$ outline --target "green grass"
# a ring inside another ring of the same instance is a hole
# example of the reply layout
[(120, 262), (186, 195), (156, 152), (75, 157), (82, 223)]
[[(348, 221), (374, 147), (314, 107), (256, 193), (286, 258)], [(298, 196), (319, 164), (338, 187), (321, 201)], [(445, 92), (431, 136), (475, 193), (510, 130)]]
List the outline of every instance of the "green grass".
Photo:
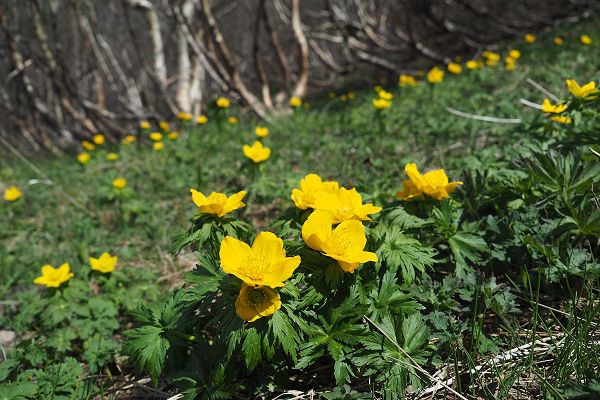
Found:
[[(378, 114), (370, 103), (377, 95), (372, 89), (349, 88), (357, 97), (347, 101), (319, 97), (309, 100), (311, 105), (267, 123), (244, 119), (237, 125), (217, 121), (216, 110), (210, 108), (208, 124), (180, 123), (178, 140), (165, 139), (165, 149), (154, 151), (147, 133), (138, 133), (138, 141), (129, 145), (106, 143), (91, 152), (92, 160), (86, 165), (79, 164), (74, 153), (28, 156), (53, 182), (40, 182), (40, 176), (6, 149), (0, 157), (0, 182), (7, 186), (17, 185), (25, 194), (16, 202), (0, 201), (0, 326), (17, 331), (19, 339), (32, 334), (52, 338), (42, 325), (27, 320), (24, 310), (35, 314), (35, 307), (46, 307), (40, 289), (32, 284), (42, 265), (69, 263), (76, 277), (88, 275), (89, 259), (105, 251), (118, 255), (122, 275), (109, 282), (126, 290), (106, 289), (107, 299), (118, 299), (118, 313), (133, 309), (140, 300), (155, 301), (182, 282), (182, 271), (190, 270), (196, 258), (187, 250), (177, 257), (169, 253), (174, 236), (188, 229), (191, 219), (197, 212), (188, 189), (233, 193), (247, 189), (246, 206), (234, 214), (259, 230), (272, 229), (274, 218), (294, 204), (289, 195), (307, 173), (315, 173), (363, 193), (363, 201), (381, 205), (395, 203), (395, 192), (401, 189), (405, 164), (415, 162), (422, 172), (443, 167), (451, 180), (462, 180), (466, 184), (451, 195), (462, 206), (439, 210), (438, 216), (426, 215), (419, 205), (405, 207), (414, 215), (435, 221), (437, 232), (416, 232), (414, 237), (436, 249), (442, 264), (453, 265), (456, 255), (445, 240), (462, 231), (469, 242), (480, 229), (491, 251), (487, 254), (474, 242), (464, 256), (476, 282), (454, 276), (454, 269), (431, 270), (413, 289), (429, 313), (427, 323), (434, 329), (429, 343), (441, 340), (443, 351), (426, 362), (430, 373), (446, 364), (455, 389), (467, 396), (491, 398), (573, 398), (599, 392), (598, 303), (595, 258), (598, 254), (593, 208), (568, 203), (569, 215), (537, 215), (533, 208), (560, 201), (561, 197), (541, 175), (550, 167), (535, 159), (534, 150), (546, 156), (548, 149), (586, 149), (586, 142), (598, 143), (598, 115), (584, 113), (574, 127), (557, 127), (540, 111), (519, 104), (521, 98), (540, 104), (546, 96), (527, 82), (528, 77), (563, 99), (569, 98), (564, 79), (574, 78), (581, 84), (600, 77), (600, 26), (594, 19), (575, 26), (561, 26), (553, 33), (541, 34), (533, 45), (521, 40), (506, 44), (500, 53), (505, 56), (509, 49), (519, 49), (522, 55), (514, 71), (506, 71), (501, 64), (452, 76), (447, 72), (441, 84), (399, 88), (392, 82), (385, 89), (394, 94), (393, 107)], [(495, 252), (510, 251), (507, 243), (489, 242), (504, 235), (495, 234), (488, 216), (506, 217), (510, 223), (497, 229), (513, 233), (531, 253), (522, 259), (532, 265), (518, 265), (513, 261), (491, 261)], [(271, 134), (262, 142), (273, 150), (271, 158), (258, 166), (243, 157), (242, 146), (253, 142), (255, 125), (267, 125)], [(488, 364), (489, 373), (466, 373), (494, 355), (542, 339), (553, 348), (552, 357), (535, 346), (524, 350), (529, 356), (514, 356), (514, 362)], [(593, 257), (587, 263), (592, 273), (559, 268), (568, 242), (575, 257)], [(447, 112), (446, 106), (473, 114), (505, 118), (522, 118), (523, 124), (499, 124), (458, 117)], [(68, 357), (90, 359), (84, 349), (65, 349), (53, 362)], [(492, 275), (511, 287), (515, 303), (489, 281)], [(576, 184), (563, 201), (591, 204), (591, 195), (575, 197)], [(114, 190), (111, 182), (119, 176), (127, 179), (126, 191)], [(28, 364), (54, 374), (41, 356)], [(119, 315), (120, 327), (109, 332), (119, 337), (129, 318)], [(594, 45), (584, 46), (578, 40), (583, 32), (595, 39)], [(567, 32), (563, 47), (552, 44), (552, 37)], [(547, 222), (566, 233), (552, 236), (552, 227), (539, 227)], [(138, 287), (138, 296), (126, 296), (129, 285)], [(119, 154), (117, 161), (106, 161), (108, 150)], [(106, 379), (94, 377), (96, 386), (106, 385)], [(237, 116), (237, 108), (220, 112)], [(571, 234), (572, 225), (578, 226), (579, 234)]]

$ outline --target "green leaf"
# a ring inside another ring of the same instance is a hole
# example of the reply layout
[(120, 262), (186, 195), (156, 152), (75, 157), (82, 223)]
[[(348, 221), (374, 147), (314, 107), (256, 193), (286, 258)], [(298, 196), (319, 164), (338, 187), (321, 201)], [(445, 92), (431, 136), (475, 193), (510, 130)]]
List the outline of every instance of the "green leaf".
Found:
[(18, 382), (0, 384), (0, 400), (21, 400), (30, 399), (36, 397), (38, 392), (36, 383), (30, 382), (25, 382), (22, 381)]
[(133, 360), (137, 362), (138, 371), (146, 370), (149, 374), (156, 387), (158, 378), (162, 372), (166, 356), (167, 351), (170, 347), (169, 341), (163, 337), (163, 330), (159, 327), (146, 325), (138, 328), (133, 329), (124, 333), (128, 339), (124, 345), (124, 350)]
[(489, 250), (487, 245), (483, 238), (469, 233), (459, 232), (449, 238), (449, 243), (456, 262), (456, 272), (457, 276), (464, 276), (470, 268), (466, 261), (468, 260), (478, 264), (484, 260), (482, 253), (487, 253)]
[(247, 368), (252, 371), (261, 359), (261, 337), (255, 328), (249, 328), (244, 331), (244, 339), (242, 347), (242, 351), (243, 351)]

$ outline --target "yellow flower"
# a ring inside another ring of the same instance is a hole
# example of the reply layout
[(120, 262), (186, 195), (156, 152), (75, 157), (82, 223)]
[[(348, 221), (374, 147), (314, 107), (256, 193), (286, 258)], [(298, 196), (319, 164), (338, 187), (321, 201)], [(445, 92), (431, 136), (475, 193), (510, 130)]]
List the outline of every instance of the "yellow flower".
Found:
[(179, 133), (177, 132), (170, 132), (167, 136), (168, 139), (173, 140), (177, 139), (179, 137)]
[(222, 269), (227, 273), (233, 274), (248, 285), (255, 286), (284, 287), (284, 281), (291, 277), (294, 271), (299, 265), (301, 261), (300, 256), (286, 257), (286, 252), (283, 246), (283, 241), (271, 232), (262, 232), (257, 235), (252, 246), (230, 236), (226, 236), (221, 243), (220, 252), (220, 261)]
[(519, 50), (512, 50), (509, 52), (509, 56), (515, 60), (520, 58), (521, 54)]
[(340, 96), (340, 100), (343, 101), (347, 101), (348, 98), (347, 95), (343, 94)]
[(525, 39), (528, 43), (532, 43), (536, 41), (536, 36), (531, 34), (527, 34), (525, 35)]
[(327, 192), (331, 193), (338, 190), (338, 182), (334, 181), (329, 181), (323, 182), (321, 178), (315, 174), (309, 174), (300, 181), (300, 189), (294, 188), (291, 194), (291, 198), (294, 202), (297, 208), (304, 210), (308, 208), (315, 208), (315, 201), (319, 192)]
[(410, 75), (405, 75), (403, 74), (399, 76), (399, 83), (398, 83), (400, 87), (409, 86), (417, 86), (418, 84), (414, 77)]
[(170, 131), (169, 130), (169, 123), (165, 121), (161, 121), (159, 124), (160, 129), (161, 129), (166, 132)]
[(136, 137), (132, 135), (129, 135), (125, 137), (121, 140), (122, 145), (123, 144), (129, 144), (135, 142), (136, 138)]
[(149, 129), (151, 125), (150, 124), (148, 121), (144, 121), (140, 122), (140, 128), (143, 129)]
[(207, 197), (200, 192), (194, 189), (190, 189), (193, 202), (198, 206), (199, 211), (211, 214), (216, 214), (219, 218), (234, 210), (245, 206), (245, 204), (241, 201), (247, 192), (245, 191), (241, 191), (229, 197), (222, 193), (213, 192)]
[(164, 147), (164, 143), (162, 142), (156, 142), (153, 144), (153, 148), (155, 151), (159, 151), (163, 149)]
[(479, 61), (474, 60), (470, 60), (466, 62), (466, 67), (471, 70), (473, 70), (479, 68), (480, 66), (478, 62)]
[(104, 135), (98, 134), (93, 137), (93, 139), (94, 143), (98, 145), (102, 145), (105, 141)]
[(460, 62), (462, 61), (462, 57), (460, 56), (456, 56), (455, 59), (456, 62)]
[(454, 74), (459, 74), (462, 72), (462, 68), (460, 64), (454, 63), (449, 63), (447, 67), (448, 71)]
[(197, 117), (197, 123), (200, 124), (206, 124), (208, 121), (208, 119), (206, 115), (201, 115)]
[(438, 200), (449, 197), (448, 193), (454, 190), (456, 186), (464, 183), (460, 182), (453, 182), (449, 183), (446, 175), (443, 169), (431, 171), (422, 176), (417, 169), (416, 164), (406, 164), (405, 171), (411, 180), (403, 180), (403, 191), (397, 191), (396, 197), (405, 200), (423, 199), (423, 193)]
[(267, 127), (262, 127), (258, 126), (255, 128), (255, 132), (257, 136), (263, 138), (269, 135), (269, 131)]
[(192, 115), (188, 113), (183, 112), (179, 112), (177, 115), (177, 118), (183, 121), (188, 121), (192, 119)]
[(34, 279), (33, 283), (43, 285), (47, 287), (59, 287), (63, 283), (69, 280), (74, 274), (70, 272), (70, 265), (67, 263), (63, 263), (60, 267), (56, 269), (49, 265), (42, 266), (41, 270), (42, 276), (38, 277)]
[(572, 121), (570, 117), (564, 116), (555, 116), (551, 117), (551, 121), (552, 120), (559, 123), (566, 124), (571, 123)]
[(508, 70), (513, 70), (515, 69), (515, 65), (514, 63), (506, 62), (505, 65), (505, 69)]
[(549, 100), (549, 99), (545, 98), (542, 104), (542, 111), (548, 114), (553, 113), (560, 113), (566, 110), (567, 109), (566, 105), (560, 103), (556, 105), (552, 105)]
[(593, 42), (591, 38), (587, 35), (583, 35), (580, 37), (581, 43), (582, 43), (586, 45), (591, 44)]
[(151, 140), (155, 141), (159, 141), (163, 139), (163, 134), (159, 132), (153, 132), (149, 135), (151, 139)]
[(336, 97), (336, 94), (334, 92), (330, 92), (328, 95), (329, 98), (332, 99)]
[(126, 185), (126, 179), (124, 178), (116, 178), (112, 183), (114, 188), (121, 189), (125, 187)]
[(371, 214), (378, 213), (383, 208), (374, 206), (372, 203), (362, 204), (362, 198), (355, 188), (349, 190), (343, 187), (333, 191), (321, 191), (317, 193), (314, 208), (318, 210), (326, 210), (332, 213), (334, 223), (339, 223), (348, 220), (371, 220), (367, 214)]
[(260, 141), (255, 141), (252, 146), (246, 145), (243, 146), (243, 151), (245, 156), (250, 159), (255, 163), (261, 162), (269, 158), (271, 153), (271, 149), (267, 147), (264, 147)]
[(491, 66), (495, 66), (499, 63), (498, 62), (497, 60), (488, 58), (486, 61), (486, 65)]
[(15, 201), (22, 196), (22, 192), (15, 186), (13, 186), (4, 190), (4, 199), (8, 201)]
[(578, 84), (574, 79), (567, 79), (566, 81), (569, 91), (574, 95), (579, 98), (586, 99), (592, 99), (597, 97), (598, 90), (595, 86), (595, 82), (593, 81), (590, 82), (581, 87)]
[(216, 103), (217, 107), (222, 108), (229, 108), (230, 104), (230, 102), (227, 98), (223, 97), (219, 97), (216, 101)]
[(372, 100), (373, 106), (377, 109), (386, 109), (391, 107), (392, 103), (391, 101), (383, 99), (374, 99)]
[(382, 90), (382, 87), (378, 85), (377, 84), (374, 88), (374, 91), (378, 93), (378, 92)]
[(83, 153), (78, 154), (77, 159), (81, 164), (86, 164), (90, 159), (90, 154), (88, 153), (83, 152)]
[(231, 124), (237, 124), (239, 122), (238, 118), (231, 116), (229, 117), (228, 118), (228, 122)]
[(444, 75), (444, 71), (439, 68), (436, 66), (431, 69), (427, 74), (427, 78), (430, 83), (438, 83), (442, 82)]
[(302, 104), (302, 100), (300, 98), (296, 97), (291, 97), (289, 103), (291, 107), (298, 107)]
[(95, 149), (95, 145), (92, 143), (86, 140), (84, 140), (83, 142), (82, 140), (82, 145), (85, 149), (89, 151), (93, 151)]
[(362, 223), (356, 220), (349, 220), (341, 222), (332, 232), (332, 226), (334, 222), (334, 217), (329, 211), (317, 210), (310, 215), (302, 227), (302, 237), (307, 246), (322, 253), (327, 256), (335, 259), (344, 271), (352, 273), (358, 268), (360, 264), (371, 261), (376, 262), (378, 257), (375, 253), (363, 251), (366, 244), (365, 228)]
[(484, 52), (485, 54), (481, 53), (489, 60), (496, 61), (496, 62), (500, 60), (501, 58), (499, 54), (492, 52), (491, 52), (487, 51), (489, 52)]
[(108, 153), (106, 157), (108, 161), (113, 161), (118, 159), (118, 155), (115, 153)]
[(389, 100), (393, 99), (393, 94), (389, 93), (382, 89), (378, 92), (379, 98), (385, 100)]
[(555, 37), (553, 40), (553, 42), (557, 45), (562, 45), (563, 43), (563, 39), (559, 37)]
[(355, 94), (353, 92), (349, 92), (347, 96), (348, 96), (348, 99), (353, 99), (355, 98)]
[(505, 59), (505, 63), (510, 64), (514, 64), (516, 63), (517, 59), (510, 56), (507, 56)]
[(96, 270), (102, 273), (108, 273), (113, 271), (118, 258), (117, 256), (112, 256), (108, 253), (104, 252), (98, 259), (90, 257), (89, 260), (92, 270)]
[(239, 295), (235, 302), (236, 312), (239, 317), (249, 322), (252, 322), (262, 317), (274, 314), (282, 305), (279, 294), (274, 290), (266, 286), (262, 286), (254, 287), (243, 282)]

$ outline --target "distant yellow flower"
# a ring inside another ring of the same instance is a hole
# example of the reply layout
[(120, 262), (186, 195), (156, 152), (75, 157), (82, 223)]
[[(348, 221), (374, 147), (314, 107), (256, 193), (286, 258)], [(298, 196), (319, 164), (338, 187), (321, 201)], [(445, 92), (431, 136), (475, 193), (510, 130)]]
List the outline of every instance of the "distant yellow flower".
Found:
[(153, 132), (149, 135), (151, 139), (151, 140), (155, 141), (159, 141), (163, 139), (163, 134), (159, 132)]
[(113, 152), (109, 153), (108, 153), (106, 157), (108, 161), (113, 161), (118, 159), (118, 155), (115, 153), (111, 153)]
[(257, 126), (255, 129), (255, 134), (259, 137), (263, 138), (269, 135), (269, 131), (267, 127), (265, 127)]
[(367, 214), (374, 214), (380, 212), (382, 208), (374, 206), (372, 203), (363, 204), (361, 195), (353, 188), (349, 190), (343, 187), (336, 190), (328, 191), (321, 191), (316, 194), (315, 205), (314, 209), (321, 210), (326, 210), (332, 213), (334, 223), (339, 223), (348, 220), (372, 220)]
[(219, 218), (234, 210), (245, 206), (245, 204), (241, 201), (247, 192), (245, 191), (241, 191), (229, 197), (222, 193), (213, 192), (207, 197), (200, 192), (194, 189), (189, 189), (192, 194), (192, 199), (199, 209), (199, 211), (211, 214), (216, 214)]
[(239, 294), (235, 302), (236, 314), (241, 318), (249, 322), (252, 322), (262, 317), (274, 314), (282, 305), (279, 294), (274, 290), (266, 286), (253, 286), (242, 282), (242, 286)]
[(329, 98), (332, 99), (336, 97), (336, 94), (334, 92), (330, 92), (328, 95)]
[(509, 52), (509, 56), (515, 60), (520, 58), (521, 56), (521, 54), (519, 50), (512, 50)]
[(192, 115), (188, 113), (183, 112), (179, 112), (177, 115), (177, 118), (183, 121), (188, 121), (192, 119)]
[(392, 103), (391, 101), (383, 99), (374, 99), (372, 100), (373, 106), (377, 109), (386, 109), (391, 107)]
[(230, 104), (230, 100), (224, 97), (219, 97), (216, 101), (216, 103), (217, 107), (222, 108), (229, 108)]
[(431, 69), (427, 74), (427, 78), (430, 83), (441, 83), (444, 77), (444, 71), (439, 68), (436, 66)]
[(348, 98), (346, 94), (342, 94), (340, 97), (340, 100), (343, 101), (347, 101)]
[(339, 187), (337, 181), (322, 181), (321, 177), (316, 174), (309, 174), (300, 181), (300, 189), (295, 188), (292, 190), (291, 197), (297, 208), (304, 210), (308, 208), (315, 208), (315, 201), (319, 192), (327, 192), (331, 193), (337, 191)]
[(125, 187), (126, 185), (126, 179), (124, 178), (116, 178), (112, 183), (114, 188), (121, 189)]
[(597, 97), (598, 90), (595, 86), (595, 82), (593, 81), (590, 82), (581, 87), (578, 84), (574, 79), (567, 79), (566, 81), (569, 91), (574, 95), (579, 98), (586, 99), (592, 99)]
[(460, 62), (462, 61), (462, 57), (460, 56), (456, 56), (455, 59), (456, 62)]
[(160, 130), (161, 128), (164, 132), (168, 132), (169, 130), (169, 123), (165, 121), (161, 121), (159, 124)]
[(201, 115), (197, 117), (197, 123), (200, 124), (206, 124), (208, 121), (208, 119), (206, 115)]
[(348, 99), (353, 99), (355, 98), (355, 94), (353, 92), (349, 92), (347, 96), (348, 96)]
[(228, 118), (228, 122), (231, 124), (237, 124), (239, 122), (238, 118), (231, 116), (229, 117)]
[(153, 148), (155, 151), (159, 151), (163, 149), (164, 147), (164, 143), (159, 141), (160, 142), (154, 142), (153, 144)]
[(459, 74), (462, 72), (462, 68), (460, 64), (454, 63), (449, 63), (447, 67), (448, 71), (454, 74)]
[(118, 256), (112, 256), (108, 253), (104, 252), (98, 259), (90, 257), (89, 260), (92, 270), (96, 270), (102, 273), (108, 273), (113, 271), (115, 266), (117, 262)]
[(83, 153), (78, 154), (77, 159), (81, 164), (86, 164), (90, 159), (90, 154), (88, 153), (83, 152)]
[(567, 124), (572, 122), (571, 118), (566, 116), (554, 116), (550, 118), (553, 121), (564, 124)]
[(89, 151), (93, 151), (95, 149), (95, 145), (92, 143), (86, 140), (84, 140), (83, 142), (82, 140), (82, 145), (85, 149)]
[(393, 94), (386, 91), (382, 89), (378, 92), (379, 98), (385, 100), (390, 100), (394, 98)]
[(147, 121), (144, 121), (140, 122), (140, 128), (143, 129), (149, 129), (151, 126), (149, 122)]
[(291, 97), (289, 103), (291, 107), (298, 107), (302, 104), (302, 100), (300, 98), (296, 97)]
[(269, 158), (271, 154), (271, 149), (267, 147), (264, 147), (260, 141), (255, 141), (252, 146), (246, 145), (243, 146), (243, 151), (245, 156), (250, 159), (255, 163), (261, 162)]
[(480, 66), (478, 62), (479, 61), (474, 60), (470, 60), (466, 62), (466, 67), (471, 70), (473, 70), (479, 68)]
[(566, 105), (560, 103), (556, 105), (552, 105), (549, 100), (549, 99), (545, 98), (542, 104), (542, 111), (548, 114), (553, 113), (560, 113), (566, 110), (567, 109)]
[(410, 75), (405, 75), (403, 74), (399, 76), (399, 83), (398, 83), (400, 87), (409, 86), (417, 86), (418, 84), (414, 77)]
[(417, 169), (416, 164), (410, 163), (405, 166), (405, 171), (411, 180), (403, 180), (403, 190), (396, 193), (396, 197), (405, 200), (419, 200), (424, 198), (423, 193), (438, 200), (449, 197), (448, 193), (454, 190), (456, 186), (464, 183), (460, 182), (453, 182), (449, 183), (448, 179), (443, 169), (431, 171), (422, 176)]
[(525, 35), (525, 39), (528, 43), (532, 43), (536, 41), (536, 36), (531, 34), (527, 34)]
[(104, 135), (98, 134), (93, 137), (93, 139), (94, 143), (98, 145), (102, 145), (105, 141)]
[(487, 60), (486, 58), (486, 65), (491, 66), (492, 66), (492, 67), (497, 65), (498, 64), (498, 60), (488, 58)]
[(286, 257), (286, 252), (283, 246), (283, 241), (271, 232), (261, 232), (257, 236), (251, 247), (247, 244), (230, 236), (226, 236), (221, 243), (220, 252), (220, 263), (223, 270), (227, 273), (234, 275), (250, 286), (267, 286), (273, 288), (284, 286), (284, 281), (291, 277), (294, 271), (299, 265), (301, 261), (300, 256)]
[(508, 70), (514, 70), (515, 68), (515, 63), (506, 62), (505, 65), (505, 69)]
[(349, 220), (341, 222), (333, 231), (332, 228), (335, 220), (333, 215), (330, 211), (317, 210), (310, 215), (302, 227), (302, 237), (307, 246), (322, 253), (326, 256), (335, 259), (344, 271), (352, 273), (358, 268), (361, 263), (378, 261), (375, 253), (364, 251), (366, 243), (365, 229), (362, 223), (356, 220)]
[(377, 84), (374, 88), (374, 91), (378, 93), (379, 92), (382, 90), (382, 87), (378, 85)]
[(507, 56), (505, 59), (505, 63), (510, 64), (515, 64), (517, 60), (517, 59), (514, 58), (510, 56)]
[(502, 58), (501, 57), (498, 53), (490, 52), (489, 51), (483, 56), (485, 57), (489, 60), (498, 61)]
[(128, 144), (132, 143), (136, 141), (136, 137), (132, 135), (129, 135), (125, 137), (121, 140), (122, 145), (123, 144)]
[(562, 45), (563, 43), (563, 39), (559, 37), (555, 37), (553, 40), (553, 42), (557, 45)]
[(74, 274), (70, 272), (70, 267), (69, 263), (63, 263), (60, 267), (56, 269), (49, 265), (42, 266), (41, 270), (42, 276), (38, 277), (34, 279), (33, 283), (43, 285), (47, 287), (53, 287), (57, 288), (63, 283), (69, 280)]
[(8, 201), (15, 201), (21, 197), (23, 193), (15, 186), (13, 186), (4, 190), (4, 199)]
[(592, 43), (593, 42), (592, 40), (589, 36), (584, 34), (580, 38), (581, 43), (588, 45)]
[(167, 136), (168, 139), (173, 140), (177, 139), (179, 137), (179, 133), (174, 131), (175, 132), (170, 132)]

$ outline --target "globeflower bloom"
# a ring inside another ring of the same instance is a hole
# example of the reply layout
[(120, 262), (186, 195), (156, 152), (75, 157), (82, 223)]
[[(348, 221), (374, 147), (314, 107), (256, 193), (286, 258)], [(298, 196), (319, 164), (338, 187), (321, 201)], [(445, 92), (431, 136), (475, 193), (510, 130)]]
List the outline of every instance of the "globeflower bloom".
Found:
[(166, 132), (170, 131), (169, 130), (169, 123), (165, 121), (161, 121), (159, 124), (160, 129), (161, 129)]
[(269, 158), (271, 154), (271, 149), (267, 147), (264, 147), (260, 141), (255, 141), (252, 146), (246, 145), (243, 146), (243, 151), (245, 156), (250, 159), (255, 163), (261, 162)]
[(454, 74), (459, 74), (462, 72), (462, 68), (460, 64), (456, 63), (449, 63), (447, 67), (448, 71)]
[(115, 153), (108, 153), (106, 157), (108, 161), (113, 161), (118, 159), (118, 155)]
[(400, 87), (409, 86), (417, 86), (418, 84), (414, 77), (410, 75), (405, 75), (403, 74), (399, 76), (399, 81), (398, 83)]
[(572, 122), (571, 118), (566, 116), (555, 116), (551, 117), (551, 120), (562, 124), (567, 124)]
[(56, 269), (49, 265), (42, 266), (41, 270), (42, 276), (38, 277), (34, 279), (33, 283), (43, 285), (47, 287), (59, 287), (63, 283), (69, 280), (74, 274), (70, 272), (70, 265), (67, 263), (63, 263), (60, 267)]
[(255, 134), (259, 137), (263, 138), (269, 135), (269, 131), (267, 127), (263, 127), (257, 126), (255, 129)]
[(438, 83), (442, 82), (444, 75), (444, 71), (439, 68), (436, 66), (431, 69), (427, 74), (427, 78), (430, 83)]
[(542, 104), (542, 111), (548, 114), (548, 115), (552, 113), (560, 113), (566, 110), (567, 109), (566, 105), (560, 103), (555, 105), (552, 105), (549, 100), (549, 99), (545, 98)]
[(151, 126), (149, 122), (147, 121), (144, 121), (140, 122), (140, 128), (143, 129), (149, 129)]
[(83, 153), (78, 154), (77, 158), (78, 162), (85, 165), (90, 159), (90, 154), (88, 153), (83, 152)]
[(153, 132), (149, 135), (151, 140), (155, 141), (159, 141), (163, 139), (163, 134), (159, 132)]
[(396, 193), (396, 197), (405, 200), (420, 200), (424, 198), (423, 193), (438, 200), (449, 197), (448, 193), (454, 190), (456, 186), (464, 183), (460, 182), (453, 182), (449, 183), (448, 179), (443, 169), (431, 171), (422, 176), (417, 169), (416, 164), (410, 163), (405, 166), (405, 171), (411, 180), (403, 180), (403, 190)]
[(194, 189), (190, 189), (193, 201), (198, 207), (199, 211), (211, 214), (216, 214), (219, 218), (234, 210), (245, 206), (245, 204), (241, 201), (247, 192), (245, 191), (241, 191), (229, 197), (222, 193), (213, 192), (207, 197), (200, 192)]
[(553, 42), (557, 45), (562, 45), (563, 43), (563, 39), (559, 37), (555, 37), (553, 40)]
[(219, 97), (216, 101), (216, 103), (217, 107), (222, 108), (229, 108), (230, 104), (230, 102), (227, 98), (223, 97)]
[(238, 118), (231, 116), (229, 117), (228, 118), (228, 122), (231, 124), (237, 124), (239, 122)]
[(519, 50), (512, 50), (509, 52), (509, 56), (514, 59), (516, 60), (520, 58), (521, 54)]
[(311, 248), (322, 253), (326, 256), (335, 259), (344, 271), (352, 273), (358, 268), (360, 264), (371, 261), (376, 262), (378, 257), (375, 253), (364, 251), (366, 243), (365, 229), (362, 223), (356, 220), (349, 220), (341, 222), (333, 231), (334, 217), (329, 211), (317, 210), (310, 215), (302, 227), (302, 237), (305, 243)]
[(298, 107), (302, 104), (302, 100), (300, 98), (296, 97), (291, 97), (289, 103), (291, 107)]
[(587, 35), (582, 35), (580, 38), (581, 43), (588, 45), (592, 43), (593, 42), (591, 38)]
[(116, 178), (113, 182), (113, 187), (117, 189), (123, 189), (126, 185), (126, 179), (124, 178)]
[(316, 174), (309, 174), (300, 181), (300, 189), (295, 188), (292, 190), (291, 197), (297, 208), (304, 210), (308, 208), (315, 208), (315, 202), (317, 197), (320, 192), (333, 193), (339, 189), (338, 182), (334, 181), (329, 181), (323, 182), (320, 176)]
[(170, 132), (167, 136), (168, 139), (173, 140), (177, 139), (179, 137), (179, 133), (177, 132)]
[(597, 97), (598, 90), (595, 86), (595, 82), (592, 81), (580, 87), (577, 82), (573, 79), (567, 79), (566, 81), (568, 88), (571, 93), (577, 97), (585, 100), (592, 99)]
[(188, 113), (183, 112), (179, 112), (177, 115), (177, 118), (183, 121), (188, 121), (192, 119), (192, 115)]
[(206, 115), (201, 115), (197, 117), (197, 123), (200, 124), (206, 124), (208, 121), (208, 119)]
[(89, 259), (90, 264), (92, 270), (96, 270), (102, 273), (108, 273), (113, 271), (115, 266), (117, 262), (118, 256), (112, 256), (108, 253), (104, 252), (98, 259), (91, 257)]
[(473, 70), (479, 68), (480, 66), (479, 62), (475, 60), (470, 60), (465, 63), (467, 64), (465, 64), (468, 69)]
[(393, 94), (386, 91), (382, 89), (378, 93), (380, 99), (389, 100), (393, 99)]
[(159, 141), (160, 142), (156, 142), (153, 144), (153, 148), (155, 151), (159, 151), (163, 149), (164, 147), (164, 143)]
[(367, 215), (380, 212), (382, 208), (374, 206), (372, 203), (362, 204), (362, 198), (355, 188), (349, 190), (342, 187), (337, 190), (329, 192), (322, 191), (317, 194), (315, 202), (315, 209), (320, 210), (328, 210), (332, 215), (333, 223), (340, 223), (347, 220), (372, 220)]
[(374, 107), (379, 110), (382, 109), (386, 109), (391, 107), (392, 103), (391, 101), (384, 99), (379, 98), (377, 99), (373, 99), (372, 102)]
[(261, 286), (255, 287), (242, 282), (242, 286), (239, 294), (235, 302), (236, 314), (241, 318), (249, 322), (252, 322), (262, 317), (274, 314), (282, 305), (279, 294), (274, 290), (266, 286)]
[(102, 145), (105, 141), (104, 135), (98, 134), (93, 137), (94, 144), (95, 142), (98, 145)]
[(529, 43), (534, 43), (536, 40), (536, 36), (531, 34), (526, 34), (525, 36), (525, 40)]
[(221, 243), (220, 253), (220, 261), (222, 269), (226, 272), (234, 275), (250, 286), (266, 286), (273, 288), (284, 286), (284, 281), (291, 277), (294, 271), (299, 265), (301, 261), (300, 256), (286, 257), (286, 252), (283, 246), (283, 241), (271, 232), (261, 232), (257, 236), (251, 247), (247, 244), (230, 236), (226, 236)]
[(4, 199), (8, 201), (15, 201), (21, 197), (23, 193), (15, 186), (13, 186), (4, 190)]
[(86, 140), (84, 140), (83, 142), (82, 140), (82, 145), (85, 149), (89, 151), (93, 151), (95, 149), (95, 145), (92, 143)]
[(136, 138), (136, 137), (132, 135), (129, 135), (125, 137), (121, 140), (122, 145), (123, 144), (129, 144), (135, 142)]

